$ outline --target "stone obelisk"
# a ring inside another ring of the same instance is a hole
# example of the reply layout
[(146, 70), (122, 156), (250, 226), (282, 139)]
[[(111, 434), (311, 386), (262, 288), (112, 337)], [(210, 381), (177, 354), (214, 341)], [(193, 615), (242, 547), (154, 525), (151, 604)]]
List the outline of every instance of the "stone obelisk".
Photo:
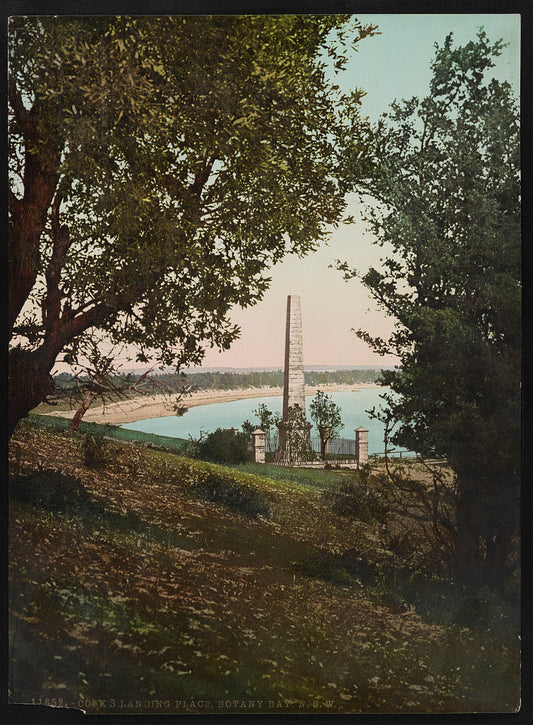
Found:
[[(302, 323), (300, 297), (296, 295), (289, 295), (287, 301), (285, 356), (284, 381), (282, 419), (279, 425), (279, 450), (281, 455), (288, 454), (292, 456), (288, 448), (294, 449), (294, 442), (295, 436), (303, 441), (308, 440), (311, 427), (309, 423), (304, 422), (302, 428), (294, 429), (294, 422), (291, 436), (289, 436), (289, 410), (299, 406), (305, 422), (305, 394)], [(293, 443), (288, 445), (289, 437)]]
[(296, 295), (288, 295), (287, 301), (285, 356), (283, 403), (283, 421), (287, 421), (289, 408), (299, 405), (305, 414), (305, 398), (303, 352), (303, 342), (300, 297)]

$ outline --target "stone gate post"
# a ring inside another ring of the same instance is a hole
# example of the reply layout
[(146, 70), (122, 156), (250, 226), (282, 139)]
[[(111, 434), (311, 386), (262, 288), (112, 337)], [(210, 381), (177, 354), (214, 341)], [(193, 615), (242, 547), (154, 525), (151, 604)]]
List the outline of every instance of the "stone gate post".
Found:
[(256, 429), (252, 434), (252, 444), (253, 458), (254, 462), (261, 463), (265, 463), (265, 434), (261, 429)]
[(355, 430), (355, 454), (358, 468), (368, 463), (368, 430), (363, 427), (360, 427)]

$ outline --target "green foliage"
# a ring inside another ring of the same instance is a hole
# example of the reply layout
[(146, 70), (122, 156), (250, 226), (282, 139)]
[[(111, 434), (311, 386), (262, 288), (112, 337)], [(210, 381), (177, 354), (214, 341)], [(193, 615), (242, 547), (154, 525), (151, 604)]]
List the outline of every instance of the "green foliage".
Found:
[(56, 512), (67, 512), (71, 514), (90, 514), (102, 510), (92, 500), (79, 480), (73, 476), (60, 471), (46, 468), (47, 469), (38, 469), (28, 474), (11, 475), (9, 482), (9, 493), (12, 500), (28, 503)]
[(324, 392), (318, 390), (310, 405), (310, 414), (319, 432), (321, 443), (321, 456), (325, 460), (327, 442), (338, 435), (343, 426), (340, 407)]
[(197, 448), (197, 455), (201, 459), (218, 463), (241, 463), (251, 459), (249, 448), (250, 437), (244, 432), (240, 432), (232, 428), (225, 429), (218, 428), (199, 441)]
[(255, 427), (250, 421), (246, 420), (242, 423), (241, 427), (242, 431), (248, 438), (248, 440), (251, 440), (251, 436), (254, 430), (255, 430)]
[(385, 523), (388, 515), (392, 508), (392, 502), (384, 484), (383, 477), (371, 476), (368, 464), (348, 479), (334, 485), (331, 489), (324, 491), (322, 495), (323, 499), (329, 503), (334, 511), (340, 515), (366, 522), (376, 520), (382, 527)]
[(299, 573), (309, 577), (320, 579), (324, 581), (330, 582), (338, 586), (346, 586), (355, 584), (354, 579), (340, 561), (338, 556), (326, 550), (322, 550), (303, 561), (299, 561), (295, 563), (295, 570)]
[(99, 436), (87, 435), (84, 437), (83, 448), (84, 462), (88, 469), (104, 469), (110, 462), (110, 454), (105, 440)]
[[(375, 131), (376, 164), (379, 171), (369, 190), (376, 201), (367, 218), (379, 244), (390, 251), (379, 269), (370, 269), (361, 279), (380, 305), (397, 321), (393, 334), (386, 340), (358, 332), (377, 352), (396, 354), (402, 362), (399, 369), (382, 373), (390, 389), (383, 418), (393, 443), (428, 456), (445, 456), (457, 475), (456, 575), (467, 579), (479, 576), (499, 587), (509, 573), (508, 562), (518, 524), (518, 494), (520, 455), (520, 377), (521, 275), (519, 123), (517, 105), (509, 86), (490, 77), (493, 58), (501, 53), (502, 42), (491, 44), (482, 29), (476, 41), (455, 48), (450, 35), (436, 51), (429, 97), (394, 103)], [(340, 264), (348, 279), (356, 273)]]
[[(233, 305), (247, 306), (261, 300), (269, 284), (268, 269), (287, 254), (312, 252), (344, 215), (346, 194), (355, 184), (343, 161), (349, 150), (359, 158), (359, 178), (370, 171), (365, 152), (367, 122), (359, 116), (361, 91), (342, 94), (324, 60), (329, 53), (340, 71), (355, 44), (376, 30), (347, 15), (180, 16), (14, 17), (10, 21), (9, 108), (10, 136), (10, 326), (47, 375), (62, 350), (70, 362), (76, 359), (83, 336), (95, 330), (116, 342), (136, 345), (142, 363), (153, 357), (164, 364), (199, 364), (207, 343), (225, 350), (240, 332), (227, 317)], [(21, 398), (11, 406), (15, 420), (28, 412), (29, 402)]]
[(264, 432), (266, 436), (269, 436), (276, 422), (274, 414), (267, 407), (265, 403), (260, 403), (257, 409), (253, 410), (255, 416), (256, 415), (259, 421), (259, 425), (260, 429)]
[(255, 488), (246, 483), (237, 480), (233, 475), (210, 471), (204, 479), (197, 482), (191, 488), (199, 496), (209, 501), (223, 504), (235, 511), (255, 518), (259, 515), (263, 517), (268, 517), (269, 513), (268, 503), (264, 495)]
[[(273, 371), (233, 372), (219, 372), (215, 371), (193, 372), (185, 374), (161, 373), (151, 376), (156, 380), (160, 381), (172, 388), (176, 389), (184, 380), (196, 389), (221, 389), (228, 390), (245, 388), (276, 387), (282, 387), (284, 380), (284, 372), (280, 369)], [(305, 384), (311, 386), (337, 384), (354, 385), (362, 383), (375, 383), (379, 381), (381, 373), (379, 369), (356, 369), (352, 370), (342, 370), (320, 371), (308, 370), (304, 371)], [(56, 379), (57, 383), (61, 385), (65, 382)], [(261, 419), (261, 414), (256, 411), (256, 415)]]
[(275, 455), (272, 450), (273, 438), (278, 434), (278, 425), (281, 419), (279, 413), (273, 414), (264, 403), (262, 403), (253, 411), (257, 418), (259, 427), (265, 434), (265, 456), (270, 457)]

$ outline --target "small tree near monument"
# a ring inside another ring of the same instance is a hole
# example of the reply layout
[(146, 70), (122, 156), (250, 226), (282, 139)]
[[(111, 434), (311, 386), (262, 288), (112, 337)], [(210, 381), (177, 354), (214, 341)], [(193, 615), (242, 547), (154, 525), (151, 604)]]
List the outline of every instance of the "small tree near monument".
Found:
[(321, 458), (325, 461), (328, 442), (338, 435), (343, 426), (340, 407), (333, 401), (329, 395), (319, 390), (316, 394), (310, 405), (310, 415), (316, 426), (320, 436)]
[(264, 403), (260, 403), (258, 407), (253, 412), (259, 420), (259, 427), (265, 434), (265, 441), (268, 448), (270, 449), (271, 437), (272, 432), (279, 421), (279, 415), (274, 414)]

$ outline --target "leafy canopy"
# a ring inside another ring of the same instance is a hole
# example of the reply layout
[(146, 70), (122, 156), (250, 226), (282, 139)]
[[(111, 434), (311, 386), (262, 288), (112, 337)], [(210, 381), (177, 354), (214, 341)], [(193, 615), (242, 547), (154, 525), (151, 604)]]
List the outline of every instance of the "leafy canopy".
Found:
[(337, 436), (342, 428), (341, 408), (332, 400), (330, 396), (322, 391), (318, 391), (310, 404), (310, 415), (316, 426), (319, 432), (321, 440), (328, 440)]
[(233, 305), (247, 306), (260, 300), (269, 283), (267, 269), (289, 252), (305, 255), (327, 237), (327, 226), (342, 219), (345, 193), (353, 184), (342, 163), (346, 145), (361, 150), (361, 175), (368, 171), (364, 157), (364, 125), (359, 116), (360, 90), (343, 97), (327, 69), (328, 56), (340, 70), (354, 45), (375, 30), (346, 15), (282, 16), (64, 17), (15, 17), (10, 24), (10, 320), (16, 340), (51, 366), (62, 349), (75, 357), (80, 336), (96, 328), (116, 342), (135, 344), (141, 361), (154, 351), (162, 363), (199, 363), (206, 344), (227, 348), (239, 332), (226, 316)]

